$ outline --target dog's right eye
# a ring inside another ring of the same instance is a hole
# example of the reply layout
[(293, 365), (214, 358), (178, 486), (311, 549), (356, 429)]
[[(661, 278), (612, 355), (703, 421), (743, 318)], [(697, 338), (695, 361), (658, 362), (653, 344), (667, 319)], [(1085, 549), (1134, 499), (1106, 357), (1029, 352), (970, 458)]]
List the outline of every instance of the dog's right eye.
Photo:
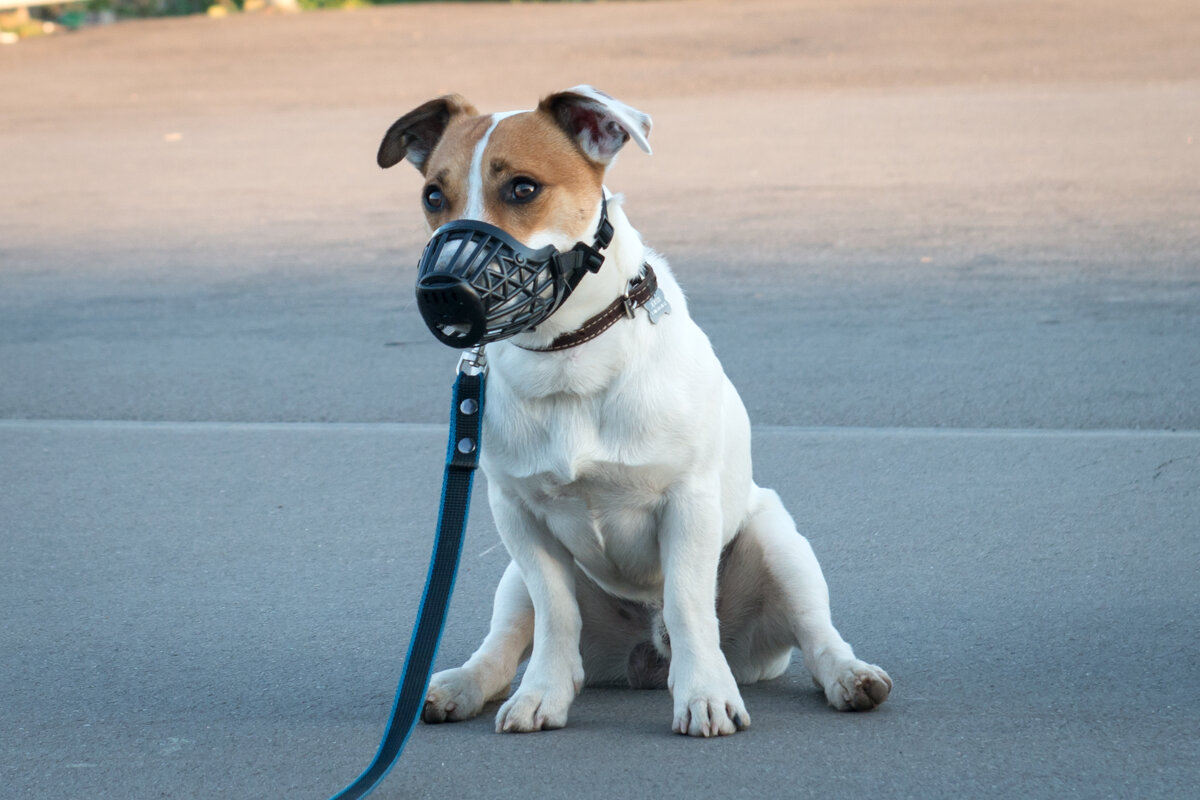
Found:
[(431, 212), (438, 212), (444, 209), (447, 200), (441, 190), (434, 186), (430, 186), (425, 189), (423, 196), (423, 201), (425, 208)]

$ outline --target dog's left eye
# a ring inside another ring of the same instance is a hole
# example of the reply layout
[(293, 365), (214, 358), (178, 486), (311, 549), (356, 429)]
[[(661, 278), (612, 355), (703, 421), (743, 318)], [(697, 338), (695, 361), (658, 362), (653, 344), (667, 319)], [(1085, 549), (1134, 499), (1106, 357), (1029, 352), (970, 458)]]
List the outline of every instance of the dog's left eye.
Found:
[(514, 179), (510, 184), (507, 194), (508, 198), (511, 202), (523, 203), (531, 201), (540, 191), (541, 187), (537, 182), (531, 179), (522, 177)]

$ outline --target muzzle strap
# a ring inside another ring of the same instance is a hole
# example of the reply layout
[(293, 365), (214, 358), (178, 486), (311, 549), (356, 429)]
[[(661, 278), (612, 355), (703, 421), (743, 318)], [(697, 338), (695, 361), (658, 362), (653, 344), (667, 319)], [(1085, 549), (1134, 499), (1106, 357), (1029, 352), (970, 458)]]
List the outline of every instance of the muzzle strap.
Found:
[(633, 318), (636, 309), (649, 303), (659, 291), (655, 273), (649, 264), (643, 264), (644, 274), (630, 283), (627, 292), (598, 314), (590, 318), (578, 328), (557, 337), (546, 347), (539, 348), (516, 345), (522, 349), (537, 352), (553, 352), (572, 348), (596, 338), (624, 318)]
[(614, 228), (607, 216), (607, 199), (602, 197), (600, 217), (593, 245), (589, 245), (584, 242), (579, 242), (570, 250), (555, 256), (561, 274), (567, 277), (572, 290), (582, 278), (585, 272), (597, 273), (605, 260), (602, 251), (611, 243), (614, 233)]

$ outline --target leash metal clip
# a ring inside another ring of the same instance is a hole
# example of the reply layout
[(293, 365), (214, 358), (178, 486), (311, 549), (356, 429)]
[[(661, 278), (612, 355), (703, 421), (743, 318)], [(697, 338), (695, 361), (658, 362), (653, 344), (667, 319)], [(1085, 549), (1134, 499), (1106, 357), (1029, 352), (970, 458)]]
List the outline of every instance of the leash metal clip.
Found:
[(464, 374), (473, 376), (486, 374), (488, 368), (484, 345), (480, 344), (462, 352), (457, 367), (457, 374)]

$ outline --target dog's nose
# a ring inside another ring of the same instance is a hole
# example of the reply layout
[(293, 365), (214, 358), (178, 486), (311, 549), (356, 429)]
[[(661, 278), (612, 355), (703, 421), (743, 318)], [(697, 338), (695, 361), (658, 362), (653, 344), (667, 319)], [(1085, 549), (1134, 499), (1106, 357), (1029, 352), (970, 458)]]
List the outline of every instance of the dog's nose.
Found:
[(446, 274), (432, 274), (421, 278), (418, 282), (416, 292), (418, 309), (431, 332), (443, 343), (460, 348), (472, 347), (481, 340), (486, 330), (486, 312), (482, 300), (474, 288), (463, 278)]

